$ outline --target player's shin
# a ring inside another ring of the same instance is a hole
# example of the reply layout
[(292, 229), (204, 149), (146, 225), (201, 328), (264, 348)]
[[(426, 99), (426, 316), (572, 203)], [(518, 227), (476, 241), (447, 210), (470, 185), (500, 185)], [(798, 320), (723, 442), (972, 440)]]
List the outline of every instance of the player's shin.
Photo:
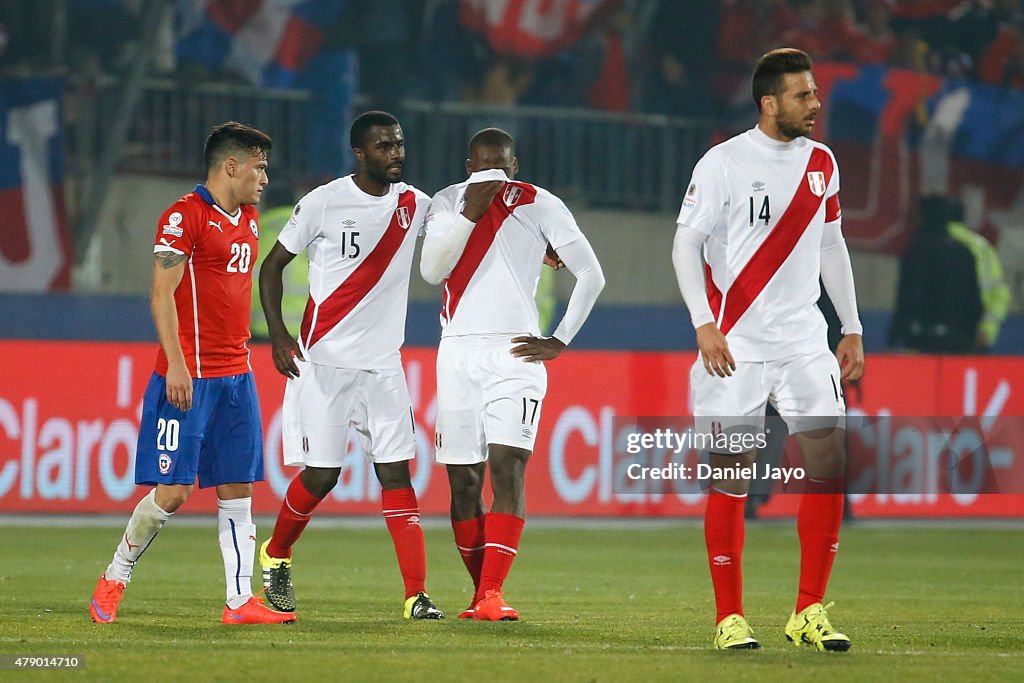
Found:
[(742, 554), (745, 536), (744, 511), (747, 495), (728, 494), (712, 487), (709, 492), (705, 516), (705, 539), (711, 576), (715, 595), (717, 613), (716, 624), (732, 614), (743, 615), (742, 602)]
[(382, 511), (388, 529), (393, 541), (399, 566), (405, 586), (405, 591), (407, 599), (424, 590), (426, 571), (425, 546), (417, 499), (413, 488), (392, 490), (382, 489)]
[(111, 562), (103, 574), (106, 579), (127, 583), (130, 579), (133, 567), (163, 526), (173, 513), (167, 512), (159, 507), (155, 501), (155, 488), (141, 499), (134, 509)]
[(799, 591), (795, 612), (799, 613), (805, 608), (824, 599), (825, 592), (839, 544), (839, 531), (843, 515), (844, 499), (844, 479), (840, 477), (829, 479), (807, 478), (798, 513), (797, 526), (801, 549), (801, 561)]
[(224, 564), (226, 584), (226, 605), (232, 609), (237, 609), (246, 603), (252, 595), (251, 580), (254, 565), (256, 545), (256, 528), (251, 519), (251, 498), (242, 498), (218, 501), (218, 538)]

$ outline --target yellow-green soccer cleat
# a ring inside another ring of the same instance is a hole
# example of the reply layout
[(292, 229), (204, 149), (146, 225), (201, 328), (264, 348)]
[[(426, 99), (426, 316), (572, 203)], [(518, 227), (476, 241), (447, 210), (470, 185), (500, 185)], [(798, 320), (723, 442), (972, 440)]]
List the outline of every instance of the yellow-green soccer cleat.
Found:
[(726, 650), (759, 649), (759, 643), (753, 636), (752, 630), (743, 616), (734, 613), (721, 620), (717, 626), (714, 644), (716, 649)]
[(835, 630), (830, 623), (826, 611), (835, 604), (831, 602), (824, 606), (819, 602), (807, 607), (798, 614), (794, 612), (790, 617), (785, 628), (786, 638), (798, 647), (802, 645), (811, 645), (820, 651), (831, 651), (844, 652), (850, 649), (851, 642), (848, 636)]
[(436, 607), (427, 594), (421, 591), (415, 595), (408, 598), (404, 604), (404, 619), (427, 620), (445, 619), (445, 615), (443, 611)]
[(259, 555), (263, 578), (264, 592), (267, 600), (275, 610), (282, 612), (294, 612), (296, 608), (295, 594), (291, 578), (292, 558), (273, 558), (268, 555), (267, 550), (270, 538), (260, 546)]

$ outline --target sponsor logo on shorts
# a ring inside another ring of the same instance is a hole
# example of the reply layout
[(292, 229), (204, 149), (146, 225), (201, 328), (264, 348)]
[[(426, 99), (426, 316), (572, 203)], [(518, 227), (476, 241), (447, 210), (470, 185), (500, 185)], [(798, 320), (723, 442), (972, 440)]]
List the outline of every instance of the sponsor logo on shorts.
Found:
[(172, 460), (170, 456), (165, 453), (161, 453), (159, 457), (158, 464), (159, 470), (162, 475), (168, 474), (171, 468), (172, 464)]

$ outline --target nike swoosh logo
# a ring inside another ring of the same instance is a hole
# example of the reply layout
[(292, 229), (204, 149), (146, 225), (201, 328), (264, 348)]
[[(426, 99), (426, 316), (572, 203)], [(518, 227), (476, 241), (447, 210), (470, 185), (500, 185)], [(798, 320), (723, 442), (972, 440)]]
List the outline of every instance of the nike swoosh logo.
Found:
[(95, 598), (91, 598), (91, 604), (95, 611), (102, 621), (109, 621), (111, 617), (101, 609), (97, 602)]
[(242, 616), (238, 614), (234, 613), (229, 613), (229, 617), (237, 621), (242, 621)]

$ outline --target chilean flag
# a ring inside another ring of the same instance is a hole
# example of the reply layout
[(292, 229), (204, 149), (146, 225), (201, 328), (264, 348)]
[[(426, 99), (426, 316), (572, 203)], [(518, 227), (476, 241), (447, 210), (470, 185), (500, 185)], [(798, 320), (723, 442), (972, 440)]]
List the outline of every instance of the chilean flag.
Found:
[(0, 80), (0, 292), (35, 292), (69, 289), (72, 248), (67, 224), (63, 188), (64, 166), (61, 107), (64, 84), (61, 78), (11, 78)]
[(231, 71), (244, 75), (251, 83), (271, 87), (290, 87), (322, 44), (326, 30), (333, 24), (349, 0), (191, 0), (179, 5), (178, 61), (202, 64), (210, 69)]
[(613, 9), (622, 0), (460, 0), (460, 23), (465, 27), (485, 36), (491, 49), (498, 53), (524, 57), (547, 57), (577, 42), (598, 10)]

